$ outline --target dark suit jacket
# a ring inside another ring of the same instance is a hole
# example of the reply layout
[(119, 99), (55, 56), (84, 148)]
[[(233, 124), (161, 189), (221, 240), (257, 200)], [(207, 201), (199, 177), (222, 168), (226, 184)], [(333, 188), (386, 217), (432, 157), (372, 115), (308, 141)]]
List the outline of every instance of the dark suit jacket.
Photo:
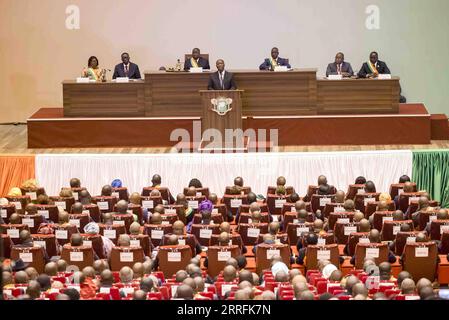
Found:
[[(197, 61), (199, 67), (201, 67), (204, 69), (210, 69), (209, 61), (201, 57), (199, 57), (198, 62)], [(184, 66), (184, 70), (187, 71), (192, 67), (192, 65), (190, 59), (187, 59), (185, 62)]]
[(221, 87), (218, 71), (210, 75), (209, 80), (208, 86), (208, 90), (233, 90), (237, 89), (236, 83), (235, 83), (233, 74), (227, 71), (225, 71), (224, 79), (223, 80), (223, 84), (224, 88)]
[[(391, 73), (385, 62), (378, 60), (376, 64), (376, 67), (380, 75), (381, 74), (391, 74)], [(358, 75), (360, 78), (366, 78), (367, 75), (372, 73), (367, 63), (368, 62), (365, 62), (359, 72)]]
[[(270, 60), (271, 59), (267, 58), (265, 60), (259, 67), (260, 70), (271, 70), (272, 66), (271, 65)], [(289, 64), (287, 59), (285, 59), (278, 57), (278, 58), (277, 62), (279, 66), (286, 66), (290, 69), (291, 68), (290, 64)]]
[[(330, 63), (327, 68), (326, 75), (327, 78), (330, 75), (336, 75), (338, 74), (337, 69), (337, 65), (334, 61), (334, 63)], [(344, 73), (349, 73), (351, 77), (354, 73), (353, 70), (350, 64), (351, 63), (344, 62), (342, 63), (341, 72)]]
[[(137, 65), (133, 63), (129, 62), (128, 78), (131, 79), (141, 79), (141, 76), (138, 65)], [(121, 63), (117, 65), (116, 64), (113, 75), (113, 79), (115, 79), (118, 77), (125, 77), (124, 67), (123, 63)]]

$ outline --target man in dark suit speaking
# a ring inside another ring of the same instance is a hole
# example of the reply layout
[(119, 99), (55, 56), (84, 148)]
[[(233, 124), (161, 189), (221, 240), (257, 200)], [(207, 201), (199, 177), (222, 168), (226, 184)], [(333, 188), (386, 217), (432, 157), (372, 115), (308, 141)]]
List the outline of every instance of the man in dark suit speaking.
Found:
[(235, 83), (233, 74), (224, 70), (225, 65), (224, 60), (220, 59), (216, 61), (216, 66), (218, 71), (210, 75), (209, 80), (208, 86), (208, 90), (233, 90), (237, 89), (236, 83)]
[(130, 62), (130, 58), (128, 53), (124, 53), (121, 55), (122, 63), (116, 65), (114, 71), (113, 75), (113, 79), (115, 79), (118, 77), (127, 77), (130, 79), (141, 79), (141, 76), (138, 65), (134, 64), (135, 63)]
[(266, 59), (265, 60), (259, 67), (260, 70), (271, 70), (273, 71), (276, 66), (286, 66), (289, 70), (291, 67), (289, 63), (288, 64), (288, 59), (284, 59), (279, 57), (279, 52), (278, 48), (274, 47), (271, 51), (271, 57)]
[(370, 57), (369, 61), (364, 63), (361, 69), (358, 74), (359, 78), (377, 78), (379, 74), (391, 74), (391, 73), (385, 62), (378, 60), (378, 53), (373, 51), (370, 55)]

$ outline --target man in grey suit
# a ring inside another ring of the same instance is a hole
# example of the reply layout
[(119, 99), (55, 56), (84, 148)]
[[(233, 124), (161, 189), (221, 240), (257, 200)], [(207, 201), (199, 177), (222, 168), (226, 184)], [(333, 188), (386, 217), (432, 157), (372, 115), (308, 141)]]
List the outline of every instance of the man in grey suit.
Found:
[(233, 90), (238, 89), (234, 80), (233, 74), (224, 70), (225, 65), (224, 60), (220, 59), (216, 61), (216, 66), (218, 71), (210, 75), (209, 80), (208, 86), (208, 90)]
[(352, 68), (350, 64), (344, 61), (344, 55), (342, 52), (338, 52), (335, 57), (335, 62), (328, 65), (326, 73), (326, 78), (330, 75), (341, 75), (344, 77), (352, 77), (354, 73)]

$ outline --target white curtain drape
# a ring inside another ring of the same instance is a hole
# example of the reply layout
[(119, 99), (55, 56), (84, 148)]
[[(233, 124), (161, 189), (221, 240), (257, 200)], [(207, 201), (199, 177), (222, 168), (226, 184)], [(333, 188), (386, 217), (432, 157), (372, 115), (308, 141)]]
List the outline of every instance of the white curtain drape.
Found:
[(263, 153), (231, 154), (66, 154), (48, 154), (36, 155), (36, 175), (40, 185), (44, 187), (49, 195), (57, 195), (62, 187), (69, 185), (69, 180), (74, 177), (80, 178), (83, 186), (88, 188), (92, 195), (99, 194), (103, 185), (110, 184), (113, 179), (120, 179), (130, 192), (141, 192), (142, 188), (149, 185), (152, 175), (156, 173), (162, 175), (162, 186), (168, 186), (174, 195), (181, 192), (188, 184), (191, 178), (197, 178), (213, 192), (221, 196), (226, 186), (233, 184), (234, 177), (243, 176), (246, 185), (251, 186), (256, 193), (265, 195), (268, 185), (275, 185), (277, 176), (286, 176), (288, 186), (293, 186), (300, 195), (305, 195), (308, 185), (315, 184), (320, 173), (326, 175), (329, 183), (346, 192), (349, 184), (353, 183), (356, 177), (363, 176), (375, 182), (378, 191), (388, 192), (391, 183), (396, 183), (403, 174), (412, 175), (412, 152), (408, 150), (395, 151), (336, 152), (302, 153)]

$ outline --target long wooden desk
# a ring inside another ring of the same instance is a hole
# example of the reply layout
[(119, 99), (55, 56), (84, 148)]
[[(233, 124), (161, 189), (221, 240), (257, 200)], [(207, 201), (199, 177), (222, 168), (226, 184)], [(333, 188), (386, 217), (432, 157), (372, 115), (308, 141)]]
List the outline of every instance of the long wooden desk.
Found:
[[(242, 115), (249, 117), (267, 117), (336, 114), (391, 114), (398, 113), (399, 103), (399, 78), (395, 77), (391, 80), (355, 79), (336, 80), (316, 79), (316, 69), (297, 69), (287, 72), (274, 72), (254, 70), (229, 70), (234, 73), (237, 88), (245, 91), (242, 97)], [(77, 83), (73, 81), (63, 81), (64, 116), (75, 117), (202, 117), (201, 101), (199, 90), (207, 89), (208, 80), (211, 72), (196, 73), (180, 72), (151, 71), (145, 73), (145, 80), (126, 83), (107, 82), (103, 83)]]

